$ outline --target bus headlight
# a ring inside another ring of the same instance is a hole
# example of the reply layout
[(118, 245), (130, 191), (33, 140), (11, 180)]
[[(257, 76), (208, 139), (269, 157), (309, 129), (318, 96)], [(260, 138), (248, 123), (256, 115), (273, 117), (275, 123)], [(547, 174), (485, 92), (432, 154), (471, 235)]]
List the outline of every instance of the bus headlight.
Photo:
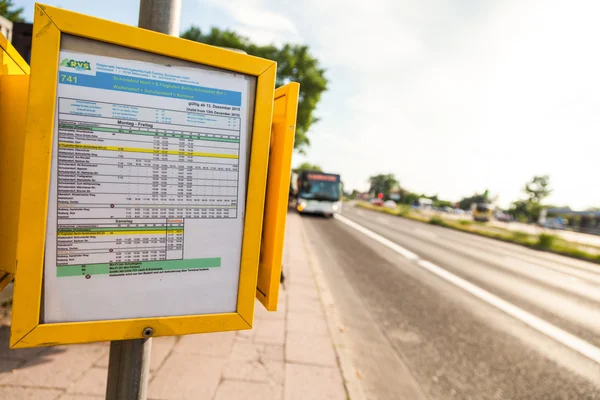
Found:
[(301, 201), (297, 207), (298, 211), (301, 211), (306, 208), (306, 204), (307, 205), (305, 201)]
[(332, 210), (335, 211), (337, 211), (339, 207), (337, 204), (333, 204), (332, 206)]

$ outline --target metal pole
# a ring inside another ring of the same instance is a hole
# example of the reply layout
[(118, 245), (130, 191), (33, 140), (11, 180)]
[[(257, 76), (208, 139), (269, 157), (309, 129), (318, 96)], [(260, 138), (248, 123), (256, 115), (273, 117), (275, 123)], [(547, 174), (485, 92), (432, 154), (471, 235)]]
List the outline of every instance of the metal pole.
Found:
[(110, 347), (106, 400), (146, 400), (149, 374), (150, 372), (151, 338), (139, 339), (119, 341), (112, 341)]
[(180, 33), (181, 0), (140, 0), (139, 18), (138, 25), (141, 28), (147, 29), (178, 37)]
[[(149, 376), (152, 338), (153, 330), (149, 327), (143, 330), (144, 339), (137, 339), (111, 342), (110, 347), (107, 383), (106, 400), (146, 400)], [(181, 0), (140, 0), (139, 19), (138, 23), (139, 27), (179, 37), (180, 31)]]

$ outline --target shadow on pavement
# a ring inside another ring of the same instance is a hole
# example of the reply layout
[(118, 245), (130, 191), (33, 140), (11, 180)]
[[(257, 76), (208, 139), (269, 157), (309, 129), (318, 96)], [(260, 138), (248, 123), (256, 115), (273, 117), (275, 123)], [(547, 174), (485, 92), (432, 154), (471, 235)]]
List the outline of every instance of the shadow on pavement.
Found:
[(288, 214), (292, 214), (295, 213), (299, 215), (303, 218), (326, 219), (328, 219), (324, 214), (302, 213), (297, 212), (294, 207), (290, 206), (288, 206)]
[(62, 353), (67, 350), (63, 347), (43, 347), (23, 349), (17, 349), (11, 350), (9, 347), (10, 327), (3, 324), (0, 328), (0, 374), (8, 372), (25, 367), (52, 362), (54, 354)]
[(323, 219), (329, 219), (329, 218), (322, 214), (301, 214), (299, 215), (303, 218)]

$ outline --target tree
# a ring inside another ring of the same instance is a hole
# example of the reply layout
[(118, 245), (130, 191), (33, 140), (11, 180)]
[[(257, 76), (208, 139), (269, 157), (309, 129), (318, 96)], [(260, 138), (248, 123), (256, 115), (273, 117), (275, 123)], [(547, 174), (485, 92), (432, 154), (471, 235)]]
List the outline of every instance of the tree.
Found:
[(526, 183), (523, 189), (524, 193), (529, 197), (526, 201), (527, 213), (530, 220), (534, 221), (538, 221), (541, 211), (543, 208), (542, 201), (549, 196), (552, 191), (549, 187), (549, 176), (545, 175), (543, 176), (534, 176), (530, 182)]
[(360, 193), (358, 190), (354, 189), (353, 189), (351, 193), (348, 196), (349, 199), (353, 200), (357, 198)]
[(459, 208), (463, 210), (469, 210), (472, 204), (475, 203), (487, 203), (490, 201), (489, 197), (489, 193), (487, 189), (484, 193), (480, 194), (475, 193), (474, 195), (466, 197), (463, 197), (459, 202)]
[(552, 191), (549, 187), (549, 176), (544, 175), (542, 176), (534, 176), (531, 181), (525, 184), (523, 191), (527, 196), (527, 199), (523, 200), (518, 200), (514, 202), (509, 210), (509, 214), (513, 215), (516, 219), (521, 220), (538, 221), (541, 211), (544, 207), (542, 203), (551, 193)]
[(383, 193), (384, 198), (388, 199), (391, 189), (400, 184), (393, 174), (378, 174), (369, 178), (370, 188), (370, 192), (376, 194)]
[(450, 201), (444, 200), (436, 200), (438, 201), (433, 201), (433, 204), (431, 204), (435, 207), (443, 208), (447, 208), (448, 207), (453, 208), (454, 203)]
[(421, 196), (415, 193), (410, 192), (407, 190), (401, 189), (400, 193), (401, 197), (401, 203), (410, 205), (414, 204), (418, 202), (418, 200)]
[(529, 198), (529, 203), (535, 203), (539, 204), (546, 198), (550, 195), (552, 191), (549, 187), (549, 178), (548, 174), (543, 176), (534, 176), (531, 181), (526, 184), (523, 190)]
[(300, 83), (300, 89), (295, 138), (294, 148), (303, 154), (305, 148), (311, 144), (307, 134), (312, 124), (319, 120), (313, 114), (322, 94), (327, 88), (328, 81), (325, 76), (325, 70), (319, 66), (319, 61), (310, 54), (308, 46), (286, 44), (279, 48), (273, 45), (261, 46), (251, 43), (249, 39), (229, 30), (222, 30), (213, 27), (208, 33), (203, 34), (200, 28), (193, 26), (182, 35), (183, 38), (216, 46), (240, 49), (251, 55), (277, 61), (277, 77), (276, 85), (280, 86), (292, 81)]
[(297, 173), (298, 173), (305, 170), (310, 171), (318, 171), (322, 172), (322, 168), (319, 166), (315, 164), (311, 164), (307, 162), (304, 162), (297, 167), (292, 170)]
[(18, 8), (13, 8), (15, 7), (12, 0), (0, 0), (0, 16), (4, 17), (13, 22), (23, 22), (26, 20), (21, 16), (24, 10), (22, 7)]
[(508, 211), (508, 212), (515, 220), (520, 221), (528, 221), (530, 214), (528, 208), (528, 202), (525, 200), (518, 200), (513, 202), (511, 206)]

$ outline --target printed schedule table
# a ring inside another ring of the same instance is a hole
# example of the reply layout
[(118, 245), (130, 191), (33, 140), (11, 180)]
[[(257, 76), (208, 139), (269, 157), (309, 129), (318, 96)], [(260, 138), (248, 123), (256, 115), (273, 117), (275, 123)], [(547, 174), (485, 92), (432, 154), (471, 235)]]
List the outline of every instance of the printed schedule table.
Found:
[[(90, 208), (96, 209), (94, 213), (103, 216), (109, 214), (116, 218), (140, 217), (235, 218), (238, 180), (239, 118), (216, 116), (177, 111), (156, 110), (147, 108), (59, 98), (59, 136), (58, 151), (59, 219), (65, 216), (77, 218), (89, 216)], [(123, 117), (144, 119), (122, 119)]]
[[(266, 108), (256, 106), (257, 77), (230, 70), (207, 68), (205, 64), (149, 53), (144, 57), (152, 62), (137, 60), (141, 53), (136, 50), (134, 59), (126, 59), (127, 49), (98, 41), (108, 55), (118, 50), (121, 58), (61, 49), (58, 59), (58, 79), (53, 107), (52, 151), (45, 223), (43, 317), (45, 323), (227, 313), (237, 310), (248, 188), (255, 111), (266, 116)], [(90, 43), (70, 36), (62, 43), (82, 49)]]
[[(235, 107), (224, 107), (210, 103), (190, 102), (186, 111), (170, 110), (68, 98), (58, 98), (58, 113), (57, 276), (108, 274), (151, 271), (153, 265), (160, 269), (185, 268), (182, 263), (170, 262), (184, 259), (183, 250), (185, 219), (209, 219), (236, 218), (239, 180), (240, 118), (236, 116)], [(217, 266), (218, 259), (195, 259), (195, 268)]]
[[(122, 220), (104, 219), (92, 225), (83, 221), (71, 220), (70, 224), (62, 223), (58, 231), (57, 248), (57, 262), (59, 276), (67, 276), (101, 274), (109, 274), (111, 265), (116, 270), (123, 269), (123, 265), (114, 265), (122, 263), (139, 263), (136, 272), (152, 270), (145, 262), (150, 261), (161, 261), (182, 260), (184, 247), (183, 239), (184, 231), (184, 221), (180, 219), (152, 219)], [(162, 263), (161, 270), (166, 265)]]

